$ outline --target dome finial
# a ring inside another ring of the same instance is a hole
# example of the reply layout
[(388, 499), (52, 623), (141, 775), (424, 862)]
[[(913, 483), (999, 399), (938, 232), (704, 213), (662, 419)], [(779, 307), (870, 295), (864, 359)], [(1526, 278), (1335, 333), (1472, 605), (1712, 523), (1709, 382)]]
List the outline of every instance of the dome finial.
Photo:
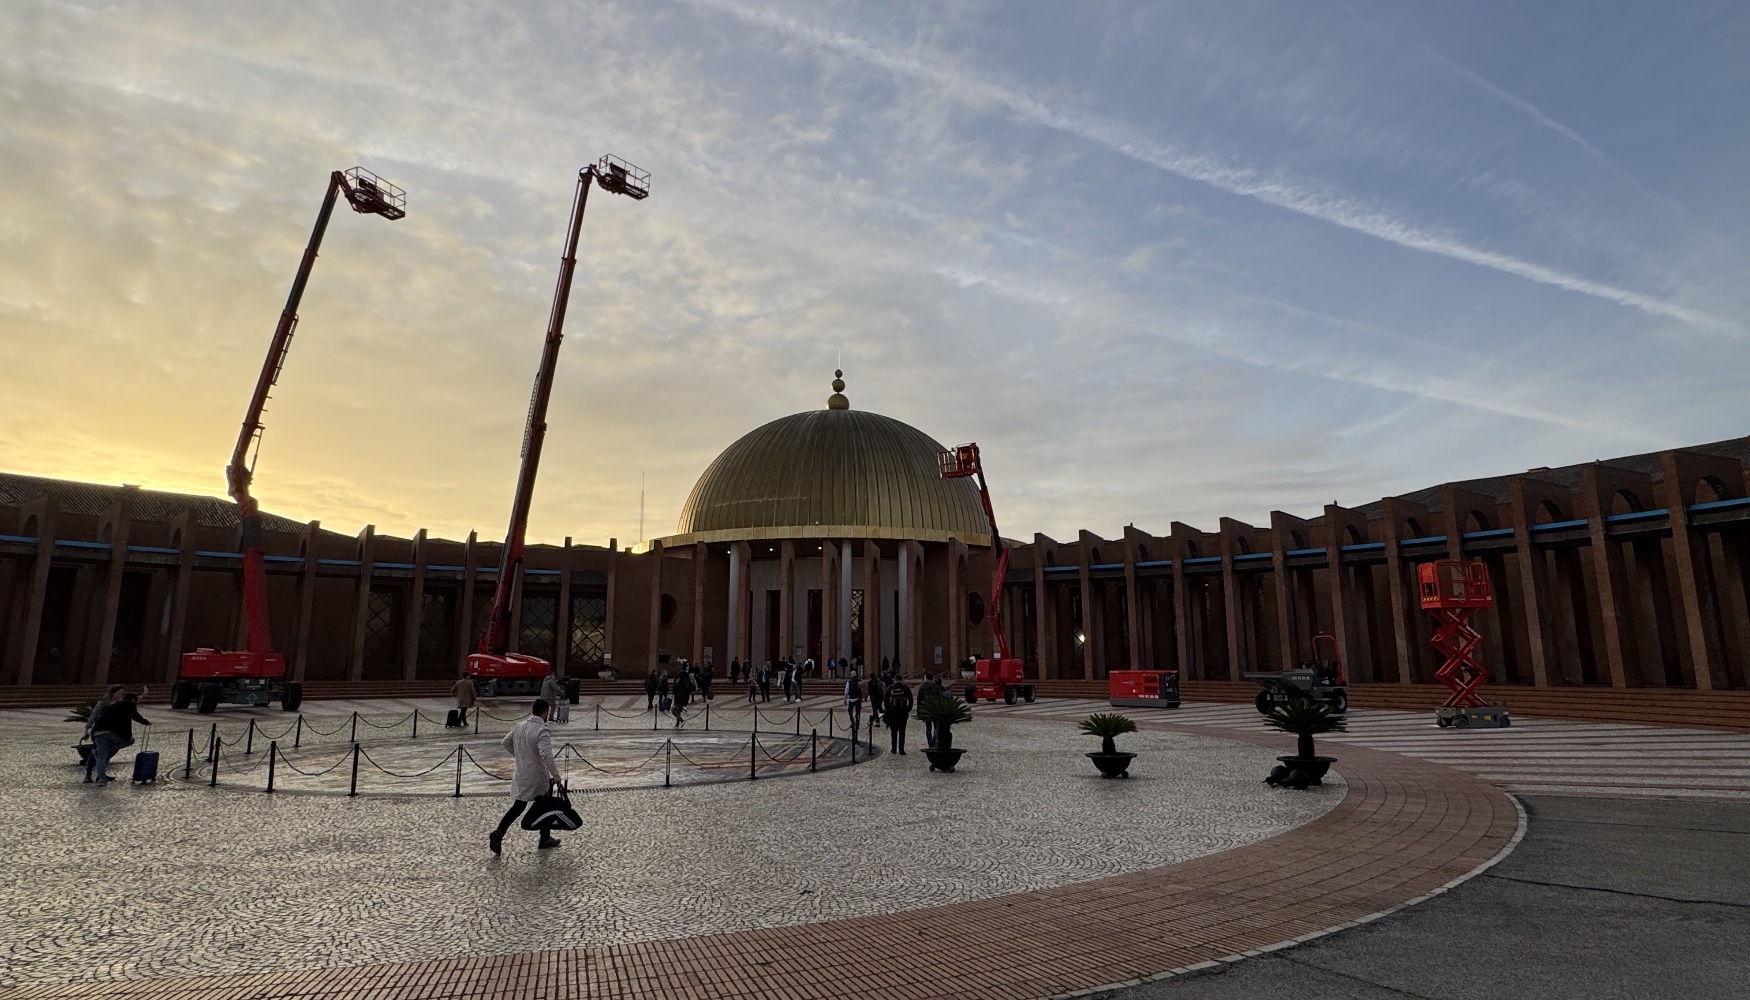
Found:
[(842, 394), (845, 387), (842, 369), (836, 369), (835, 377), (831, 385), (834, 391), (827, 401), (828, 410), (849, 410), (849, 399)]

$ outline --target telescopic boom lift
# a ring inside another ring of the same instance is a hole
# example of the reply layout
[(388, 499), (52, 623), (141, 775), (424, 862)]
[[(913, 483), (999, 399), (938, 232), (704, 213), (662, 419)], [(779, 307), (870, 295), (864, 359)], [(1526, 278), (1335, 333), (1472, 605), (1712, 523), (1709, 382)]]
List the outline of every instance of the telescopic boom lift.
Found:
[(360, 166), (332, 173), (321, 207), (256, 383), (226, 473), (229, 496), (236, 502), (241, 528), (246, 649), (232, 652), (203, 648), (181, 654), (179, 677), (172, 690), (172, 708), (183, 709), (193, 700), (201, 713), (211, 713), (220, 702), (256, 705), (278, 700), (285, 711), (295, 710), (302, 698), (301, 683), (286, 681), (284, 656), (273, 648), (270, 629), (265, 568), (258, 503), (250, 491), (254, 465), (253, 447), (258, 455), (266, 402), (282, 371), (298, 321), (298, 308), (335, 205), (343, 194), (353, 211), (398, 220), (405, 216), (405, 191)]
[(575, 257), (591, 181), (606, 191), (642, 201), (649, 194), (649, 174), (612, 155), (580, 170), (543, 351), (532, 392), (512, 510), (498, 572), (489, 623), (477, 650), (467, 657), (466, 674), (478, 684), (485, 683), (492, 693), (527, 693), (536, 690), (551, 668), (547, 659), (510, 650), (510, 613), (524, 559), (526, 530), (546, 427), (546, 419), (575, 265)]
[(975, 703), (980, 697), (995, 701), (1000, 698), (1010, 705), (1020, 699), (1030, 703), (1035, 700), (1035, 687), (1024, 683), (1024, 665), (1022, 660), (1011, 657), (1009, 646), (1001, 625), (1001, 598), (1007, 572), (1008, 550), (999, 533), (977, 443), (970, 443), (939, 452), (939, 469), (942, 479), (975, 477), (997, 558), (987, 613), (999, 648), (999, 657), (975, 660), (975, 683), (966, 687), (964, 694), (967, 703)]

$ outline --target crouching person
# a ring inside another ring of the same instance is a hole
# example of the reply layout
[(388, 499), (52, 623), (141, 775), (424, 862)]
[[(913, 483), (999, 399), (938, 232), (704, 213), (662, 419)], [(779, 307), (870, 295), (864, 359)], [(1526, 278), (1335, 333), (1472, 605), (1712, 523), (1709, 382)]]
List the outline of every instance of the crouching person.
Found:
[[(502, 740), (503, 746), (512, 754), (514, 765), (512, 793), (514, 802), (502, 818), (496, 830), (489, 835), (489, 847), (495, 855), (502, 852), (502, 837), (533, 800), (547, 792), (560, 778), (551, 743), (551, 734), (547, 724), (552, 706), (544, 699), (537, 699), (532, 706), (530, 715), (519, 722)], [(562, 843), (546, 830), (541, 830), (538, 848), (545, 849), (558, 847)]]

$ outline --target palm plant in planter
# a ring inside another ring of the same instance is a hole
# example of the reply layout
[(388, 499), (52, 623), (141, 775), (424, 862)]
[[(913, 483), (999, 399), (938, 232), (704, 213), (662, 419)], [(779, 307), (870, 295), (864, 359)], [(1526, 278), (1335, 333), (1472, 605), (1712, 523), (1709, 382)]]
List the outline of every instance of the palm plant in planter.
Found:
[(964, 750), (953, 747), (951, 727), (971, 721), (972, 715), (965, 701), (951, 695), (936, 695), (920, 699), (917, 709), (917, 718), (935, 730), (935, 740), (924, 751), (930, 762), (930, 770), (952, 772)]
[(1079, 723), (1079, 730), (1102, 739), (1102, 748), (1100, 752), (1087, 754), (1099, 770), (1103, 778), (1127, 778), (1129, 765), (1136, 755), (1132, 753), (1118, 751), (1115, 744), (1115, 738), (1120, 735), (1137, 731), (1137, 726), (1130, 718), (1116, 714), (1096, 714)]
[(1328, 733), (1347, 731), (1345, 718), (1332, 712), (1325, 704), (1304, 697), (1277, 704), (1264, 718), (1264, 724), (1269, 728), (1292, 734), (1297, 737), (1297, 754), (1278, 757), (1280, 763), (1265, 780), (1271, 785), (1287, 785), (1302, 790), (1312, 784), (1322, 784), (1322, 778), (1336, 758), (1316, 756), (1314, 737)]

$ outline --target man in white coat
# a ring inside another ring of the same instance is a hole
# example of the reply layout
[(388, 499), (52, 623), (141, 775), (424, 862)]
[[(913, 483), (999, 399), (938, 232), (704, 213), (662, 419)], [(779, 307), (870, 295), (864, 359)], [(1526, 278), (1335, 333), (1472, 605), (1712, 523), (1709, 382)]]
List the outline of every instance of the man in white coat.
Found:
[[(503, 738), (502, 744), (512, 754), (514, 765), (512, 794), (514, 801), (502, 818), (496, 830), (489, 835), (489, 847), (495, 855), (501, 853), (504, 834), (535, 798), (547, 793), (552, 784), (561, 780), (551, 745), (551, 735), (547, 723), (551, 708), (546, 699), (537, 699), (532, 706), (530, 716), (523, 719)], [(561, 842), (543, 829), (538, 848), (545, 849), (558, 847)]]

